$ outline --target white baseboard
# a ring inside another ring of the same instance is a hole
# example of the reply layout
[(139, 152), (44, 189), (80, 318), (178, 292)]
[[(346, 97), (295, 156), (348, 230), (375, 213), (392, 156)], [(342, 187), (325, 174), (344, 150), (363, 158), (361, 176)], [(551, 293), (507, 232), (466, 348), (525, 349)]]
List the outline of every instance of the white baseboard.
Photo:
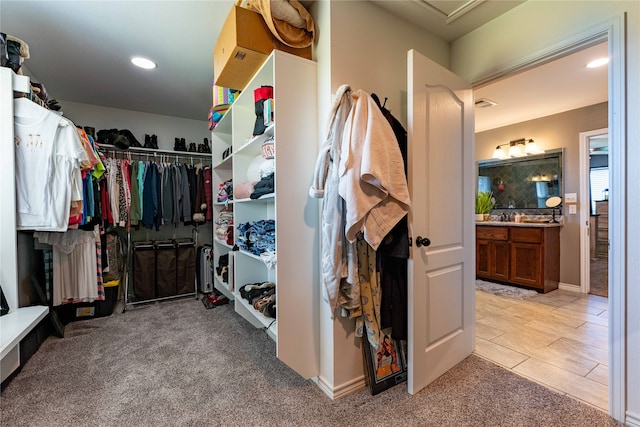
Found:
[(321, 377), (317, 377), (317, 381), (316, 382), (318, 386), (327, 396), (333, 400), (338, 399), (345, 396), (366, 386), (365, 377), (361, 376), (341, 385), (337, 387), (333, 387)]
[(628, 426), (640, 427), (640, 414), (633, 414), (627, 411), (626, 415), (625, 424)]
[(578, 285), (571, 284), (559, 282), (559, 289), (567, 291), (580, 293), (581, 289), (582, 288)]

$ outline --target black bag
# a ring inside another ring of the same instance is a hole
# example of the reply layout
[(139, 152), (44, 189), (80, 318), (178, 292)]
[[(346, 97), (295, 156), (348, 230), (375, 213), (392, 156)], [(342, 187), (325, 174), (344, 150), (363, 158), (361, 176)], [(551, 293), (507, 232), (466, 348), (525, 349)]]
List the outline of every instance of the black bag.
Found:
[(8, 55), (7, 46), (6, 34), (4, 33), (0, 33), (0, 66), (3, 67), (8, 67), (9, 59)]
[(1, 285), (0, 287), (0, 316), (2, 316), (8, 314), (10, 310), (10, 308), (2, 290)]

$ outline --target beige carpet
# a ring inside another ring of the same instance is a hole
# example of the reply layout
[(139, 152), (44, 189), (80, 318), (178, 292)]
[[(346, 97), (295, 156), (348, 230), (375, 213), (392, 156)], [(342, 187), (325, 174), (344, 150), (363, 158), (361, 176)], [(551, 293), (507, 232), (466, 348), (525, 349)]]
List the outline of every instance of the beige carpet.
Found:
[(3, 426), (313, 426), (612, 426), (620, 425), (600, 411), (529, 381), (476, 356), (471, 356), (415, 396), (408, 395), (404, 383), (372, 397), (366, 388), (333, 402), (311, 381), (303, 380), (275, 357), (275, 345), (263, 331), (255, 329), (235, 313), (230, 305), (207, 310), (200, 301), (191, 298), (135, 307), (123, 314), (118, 311), (109, 317), (76, 322), (68, 325), (63, 339), (50, 337), (2, 392), (0, 421)]

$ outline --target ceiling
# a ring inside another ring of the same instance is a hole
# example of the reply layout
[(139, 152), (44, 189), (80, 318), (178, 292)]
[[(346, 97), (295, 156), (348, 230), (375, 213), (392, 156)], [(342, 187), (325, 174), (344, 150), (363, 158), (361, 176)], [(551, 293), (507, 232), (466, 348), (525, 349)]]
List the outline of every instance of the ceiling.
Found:
[[(24, 64), (27, 74), (44, 84), (50, 96), (57, 99), (205, 121), (211, 102), (211, 84), (213, 77), (212, 51), (225, 18), (235, 1), (231, 0), (199, 1), (61, 1), (1, 0), (0, 5), (0, 26), (3, 32), (16, 36), (29, 44), (31, 56)], [(568, 57), (477, 89), (476, 98), (485, 97), (497, 102), (497, 106), (483, 109), (477, 108), (476, 130), (484, 130), (600, 102), (606, 101), (606, 70), (598, 76), (597, 83), (583, 69), (585, 57), (573, 59)], [(370, 0), (390, 13), (393, 13), (447, 41), (452, 41), (519, 5), (524, 1), (468, 0), (406, 0), (400, 1)], [(134, 54), (153, 58), (159, 64), (155, 70), (145, 71), (131, 66), (129, 60)], [(311, 1), (302, 1), (309, 8)]]

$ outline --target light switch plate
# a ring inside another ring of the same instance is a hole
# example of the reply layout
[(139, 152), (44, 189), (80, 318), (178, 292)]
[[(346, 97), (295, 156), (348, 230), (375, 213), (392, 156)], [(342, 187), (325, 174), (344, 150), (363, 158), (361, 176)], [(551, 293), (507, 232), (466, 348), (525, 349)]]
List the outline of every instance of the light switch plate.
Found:
[(564, 202), (567, 203), (577, 203), (577, 193), (566, 193)]
[(569, 204), (569, 214), (576, 214), (577, 211), (576, 206), (575, 204), (571, 204), (570, 206)]

